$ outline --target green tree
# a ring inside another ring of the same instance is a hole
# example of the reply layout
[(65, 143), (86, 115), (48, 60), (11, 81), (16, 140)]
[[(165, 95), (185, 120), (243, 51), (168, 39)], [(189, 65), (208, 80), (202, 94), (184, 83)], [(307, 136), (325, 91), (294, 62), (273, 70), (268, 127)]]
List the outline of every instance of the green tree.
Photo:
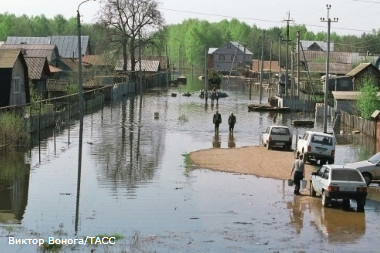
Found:
[(357, 100), (357, 108), (359, 112), (361, 117), (365, 119), (370, 119), (372, 114), (375, 110), (380, 108), (380, 101), (378, 97), (377, 96), (378, 90), (377, 86), (375, 86), (373, 81), (372, 79), (367, 77), (368, 78), (363, 79), (363, 85), (360, 91), (360, 93)]

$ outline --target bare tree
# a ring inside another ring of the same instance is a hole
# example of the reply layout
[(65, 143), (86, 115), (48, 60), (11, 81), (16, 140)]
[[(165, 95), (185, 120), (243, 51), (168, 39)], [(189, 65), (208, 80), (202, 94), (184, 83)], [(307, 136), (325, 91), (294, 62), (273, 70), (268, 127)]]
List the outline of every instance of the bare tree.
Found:
[(143, 43), (148, 42), (150, 36), (162, 28), (164, 20), (158, 8), (159, 3), (154, 0), (103, 0), (100, 15), (100, 22), (106, 26), (106, 31), (110, 32), (109, 37), (112, 43), (116, 43), (122, 48), (123, 60), (124, 61), (123, 68), (125, 73), (127, 69), (128, 53), (129, 51), (131, 66), (131, 80), (136, 80), (136, 76), (135, 72), (137, 48)]

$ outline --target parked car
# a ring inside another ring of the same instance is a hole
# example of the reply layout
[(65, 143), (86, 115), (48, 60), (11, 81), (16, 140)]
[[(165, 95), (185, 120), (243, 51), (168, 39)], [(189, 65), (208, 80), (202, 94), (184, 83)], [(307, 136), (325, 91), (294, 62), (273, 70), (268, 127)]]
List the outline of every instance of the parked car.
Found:
[(292, 146), (292, 135), (288, 127), (286, 126), (269, 126), (263, 134), (262, 137), (262, 142), (263, 146), (266, 146), (268, 150), (272, 148), (273, 147), (282, 147), (282, 148), (290, 150)]
[(367, 190), (367, 185), (361, 173), (357, 169), (346, 167), (343, 165), (323, 165), (317, 172), (313, 172), (310, 179), (310, 194), (313, 198), (317, 194), (321, 195), (323, 207), (327, 207), (332, 199), (343, 199), (343, 206), (347, 208), (350, 206), (350, 199), (353, 199), (357, 201), (357, 211), (364, 211), (364, 207), (366, 202)]
[(305, 162), (309, 162), (313, 160), (317, 161), (320, 160), (321, 164), (325, 164), (327, 161), (329, 164), (333, 164), (335, 159), (335, 139), (334, 135), (324, 133), (320, 132), (306, 131), (304, 135), (297, 140), (297, 144), (296, 153), (303, 154), (303, 158)]
[(362, 174), (368, 186), (372, 181), (373, 180), (380, 180), (380, 152), (378, 152), (367, 160), (353, 163), (349, 163), (345, 165), (351, 167), (358, 169)]

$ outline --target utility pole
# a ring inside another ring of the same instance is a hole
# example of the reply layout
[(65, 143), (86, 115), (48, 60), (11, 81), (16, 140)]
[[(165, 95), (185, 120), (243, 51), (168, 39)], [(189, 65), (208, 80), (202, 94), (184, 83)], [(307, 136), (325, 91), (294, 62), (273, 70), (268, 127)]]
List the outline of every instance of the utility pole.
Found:
[(299, 98), (300, 92), (300, 78), (299, 76), (300, 58), (299, 54), (300, 50), (300, 32), (301, 31), (297, 30), (297, 64), (296, 62), (297, 66), (297, 98)]
[(269, 63), (269, 70), (268, 81), (269, 79), (268, 83), (268, 87), (270, 86), (271, 80), (271, 75), (272, 69), (271, 71), (272, 65), (272, 49), (273, 43), (271, 39), (270, 47), (270, 51), (269, 54), (270, 52)]
[(279, 60), (278, 58), (279, 64), (278, 62), (279, 67), (278, 78), (279, 76), (278, 85), (278, 92), (280, 95), (280, 91), (281, 75), (281, 45), (282, 37), (283, 36), (279, 35)]
[(326, 5), (327, 11), (327, 19), (323, 18), (320, 19), (322, 23), (323, 22), (327, 22), (328, 26), (327, 39), (327, 48), (326, 67), (325, 87), (324, 100), (324, 116), (323, 120), (324, 126), (324, 133), (327, 133), (327, 126), (328, 98), (328, 94), (329, 74), (329, 66), (330, 46), (330, 32), (331, 22), (338, 22), (338, 18), (334, 18), (332, 21), (329, 16), (329, 11), (331, 7), (330, 3)]
[(265, 28), (263, 31), (262, 45), (261, 58), (261, 63), (260, 76), (260, 80), (259, 95), (260, 99), (259, 97), (259, 104), (261, 104), (262, 96), (262, 88), (263, 72), (263, 61), (264, 49), (265, 33)]
[(288, 12), (288, 18), (282, 21), (288, 22), (287, 23), (286, 40), (286, 66), (285, 83), (285, 96), (289, 95), (288, 94), (288, 54), (289, 48), (288, 50), (290, 40), (289, 37), (289, 22), (291, 21), (295, 21), (292, 19), (290, 19), (290, 12)]

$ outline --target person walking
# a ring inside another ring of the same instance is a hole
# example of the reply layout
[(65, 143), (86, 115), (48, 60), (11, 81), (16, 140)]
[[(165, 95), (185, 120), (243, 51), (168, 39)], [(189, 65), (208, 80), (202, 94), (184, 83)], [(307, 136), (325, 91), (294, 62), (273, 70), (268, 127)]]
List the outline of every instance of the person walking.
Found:
[(294, 162), (293, 165), (292, 170), (290, 175), (292, 175), (292, 174), (294, 170), (294, 175), (293, 180), (294, 178), (294, 183), (295, 187), (294, 192), (295, 195), (300, 195), (300, 185), (301, 181), (304, 177), (304, 165), (303, 156), (301, 153)]
[(233, 132), (235, 123), (236, 123), (236, 116), (231, 113), (228, 119), (229, 129), (230, 132)]
[(217, 109), (213, 117), (213, 122), (215, 126), (215, 132), (218, 132), (219, 130), (219, 126), (221, 122), (222, 124), (222, 119), (221, 115), (218, 111)]

